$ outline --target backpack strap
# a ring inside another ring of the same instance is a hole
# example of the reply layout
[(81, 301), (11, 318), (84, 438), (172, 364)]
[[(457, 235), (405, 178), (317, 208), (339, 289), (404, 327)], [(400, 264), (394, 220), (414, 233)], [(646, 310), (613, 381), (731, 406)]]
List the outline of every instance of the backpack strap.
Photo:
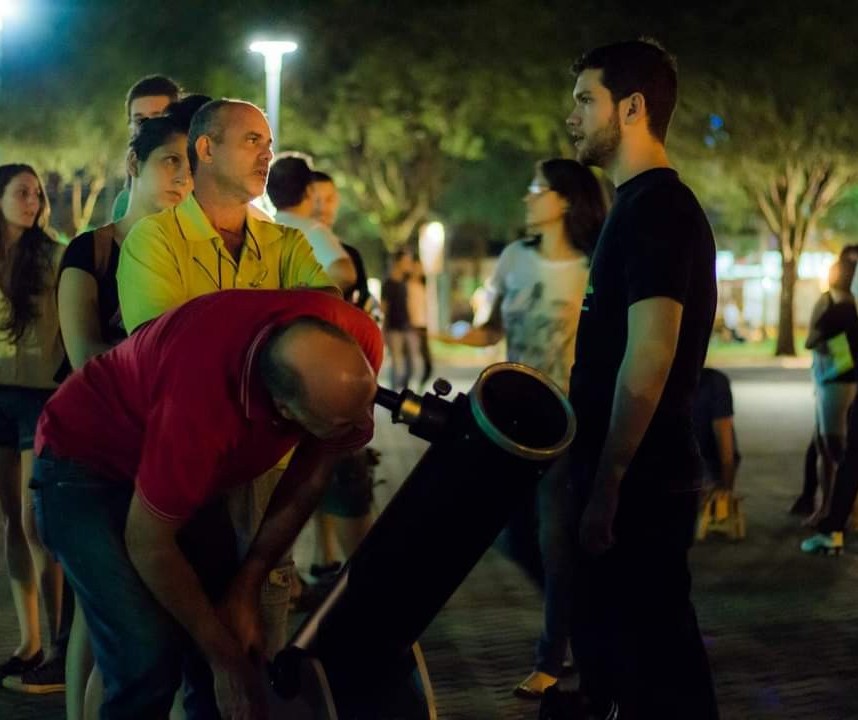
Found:
[(101, 280), (107, 273), (113, 248), (116, 231), (116, 225), (111, 223), (93, 231), (94, 241), (94, 268), (97, 279)]

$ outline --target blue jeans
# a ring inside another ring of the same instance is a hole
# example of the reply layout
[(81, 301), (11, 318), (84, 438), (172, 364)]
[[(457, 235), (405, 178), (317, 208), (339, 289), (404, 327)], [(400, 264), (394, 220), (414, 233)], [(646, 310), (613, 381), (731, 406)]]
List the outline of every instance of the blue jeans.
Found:
[(524, 503), (497, 540), (499, 549), (519, 565), (544, 592), (544, 627), (536, 646), (534, 669), (556, 677), (560, 675), (569, 640), (570, 612), (572, 588), (572, 568), (571, 507), (568, 488), (569, 469), (568, 455), (564, 455), (544, 474), (538, 485), (533, 504)]
[(209, 672), (185, 631), (154, 597), (133, 566), (127, 554), (124, 538), (126, 520), (133, 489), (131, 485), (99, 476), (79, 463), (54, 457), (48, 449), (34, 460), (32, 487), (37, 526), (42, 540), (61, 564), (85, 615), (96, 662), (103, 675), (105, 699), (99, 714), (102, 720), (167, 716), (185, 671), (187, 689), (186, 708), (189, 718), (217, 717)]

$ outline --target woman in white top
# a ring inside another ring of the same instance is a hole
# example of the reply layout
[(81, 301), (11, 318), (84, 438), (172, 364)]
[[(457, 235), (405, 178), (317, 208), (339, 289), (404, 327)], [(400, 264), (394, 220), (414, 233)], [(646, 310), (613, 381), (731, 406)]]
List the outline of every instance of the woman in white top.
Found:
[[(576, 331), (588, 280), (589, 262), (606, 214), (605, 191), (591, 170), (572, 160), (552, 159), (539, 162), (525, 198), (527, 228), (533, 236), (512, 243), (504, 250), (488, 286), (493, 308), (489, 320), (457, 340), (445, 340), (475, 346), (488, 346), (507, 338), (507, 359), (534, 367), (547, 375), (562, 390), (567, 392), (571, 367), (574, 361)], [(568, 570), (568, 527), (565, 491), (567, 471), (562, 459), (541, 480), (535, 509), (530, 506), (512, 520), (500, 538), (501, 548), (545, 589), (545, 626), (537, 647), (534, 671), (514, 691), (519, 696), (537, 698), (559, 677), (567, 650), (571, 583)]]

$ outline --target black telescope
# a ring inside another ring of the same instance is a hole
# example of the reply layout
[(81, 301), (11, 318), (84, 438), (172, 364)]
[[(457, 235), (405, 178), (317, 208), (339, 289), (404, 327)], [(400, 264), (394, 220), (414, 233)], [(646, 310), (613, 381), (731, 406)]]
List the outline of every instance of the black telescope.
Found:
[(435, 392), (421, 397), (407, 390), (397, 393), (380, 387), (375, 401), (392, 412), (393, 423), (407, 423), (411, 433), (432, 443), (337, 578), (323, 605), (304, 622), (271, 667), (272, 687), (284, 698), (307, 692), (307, 662), (325, 676), (320, 680), (336, 720), (424, 719), (434, 717), (428, 709), (404, 709), (422, 690), (414, 679), (415, 653), (412, 646), (495, 539), (517, 506), (529, 501), (542, 474), (568, 448), (575, 431), (574, 415), (563, 393), (536, 369), (513, 363), (499, 363), (483, 371), (468, 394), (458, 394), (451, 402), (443, 398), (451, 389), (446, 380), (435, 381)]

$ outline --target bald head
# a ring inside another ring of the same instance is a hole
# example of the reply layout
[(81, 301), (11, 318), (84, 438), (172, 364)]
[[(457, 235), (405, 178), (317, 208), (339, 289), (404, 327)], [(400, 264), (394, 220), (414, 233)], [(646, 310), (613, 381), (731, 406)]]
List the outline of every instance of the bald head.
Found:
[(376, 390), (376, 381), (374, 372), (358, 344), (342, 330), (319, 319), (307, 317), (298, 320), (272, 334), (262, 351), (260, 358), (260, 370), (275, 406), (281, 415), (300, 424), (309, 432), (318, 438), (331, 438), (347, 434), (356, 428), (370, 427), (372, 423), (372, 405)]

